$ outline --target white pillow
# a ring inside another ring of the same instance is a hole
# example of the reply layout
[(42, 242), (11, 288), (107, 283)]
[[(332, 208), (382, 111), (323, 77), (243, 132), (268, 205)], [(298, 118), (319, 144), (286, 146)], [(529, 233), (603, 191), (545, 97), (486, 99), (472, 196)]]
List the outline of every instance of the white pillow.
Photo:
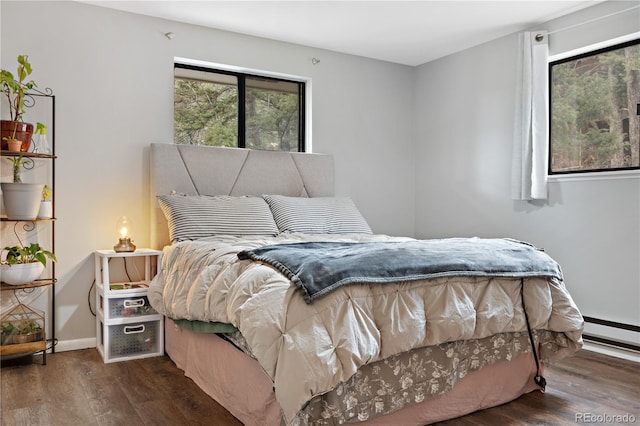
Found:
[(273, 236), (279, 233), (270, 210), (265, 200), (259, 197), (202, 196), (169, 195), (158, 197), (159, 204), (168, 222), (170, 240), (174, 242), (178, 241), (191, 240), (217, 235), (268, 235)]
[(280, 232), (297, 232), (311, 234), (344, 234), (353, 233), (372, 234), (371, 229), (351, 199), (347, 197), (317, 197), (313, 198), (297, 197), (290, 197), (278, 195), (262, 195), (270, 207), (274, 218)]

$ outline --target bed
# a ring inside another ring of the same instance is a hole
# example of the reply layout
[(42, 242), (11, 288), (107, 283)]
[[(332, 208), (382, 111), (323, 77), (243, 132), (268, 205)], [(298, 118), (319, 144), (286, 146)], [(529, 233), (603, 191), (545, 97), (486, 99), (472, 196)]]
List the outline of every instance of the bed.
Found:
[[(422, 240), (374, 234), (349, 197), (334, 197), (333, 159), (329, 155), (256, 151), (240, 149), (156, 144), (150, 146), (152, 201), (152, 245), (163, 249), (162, 265), (148, 292), (151, 305), (166, 316), (165, 352), (202, 389), (246, 425), (330, 425), (352, 422), (361, 425), (422, 425), (448, 419), (513, 400), (524, 393), (544, 389), (544, 364), (570, 355), (582, 346), (583, 319), (564, 286), (559, 266), (543, 252), (527, 243), (505, 239), (460, 239)], [(429, 264), (422, 259), (441, 259)]]

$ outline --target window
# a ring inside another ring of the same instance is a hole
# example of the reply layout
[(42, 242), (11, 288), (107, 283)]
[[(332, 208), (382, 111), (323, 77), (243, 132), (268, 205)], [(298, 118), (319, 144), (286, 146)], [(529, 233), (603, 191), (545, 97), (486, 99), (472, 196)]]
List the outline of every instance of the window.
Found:
[(549, 174), (619, 170), (640, 169), (640, 38), (625, 43), (551, 62), (549, 66), (550, 101), (550, 145)]
[(176, 144), (186, 144), (235, 147), (266, 150), (285, 151), (305, 151), (304, 112), (305, 82), (295, 81), (181, 64), (174, 64), (174, 140)]

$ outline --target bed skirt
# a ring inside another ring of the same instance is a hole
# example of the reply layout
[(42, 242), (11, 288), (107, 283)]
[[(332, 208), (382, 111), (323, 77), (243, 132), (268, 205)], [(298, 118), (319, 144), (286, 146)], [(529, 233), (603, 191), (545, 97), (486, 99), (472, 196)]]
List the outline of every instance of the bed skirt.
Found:
[[(206, 393), (224, 407), (235, 417), (247, 426), (279, 426), (281, 422), (281, 411), (272, 388), (272, 383), (257, 362), (223, 339), (214, 334), (198, 333), (182, 329), (166, 318), (165, 334), (165, 350), (174, 363)], [(423, 425), (458, 417), (482, 409), (506, 403), (538, 388), (533, 381), (535, 365), (531, 352), (526, 352), (507, 362), (500, 362), (470, 373), (458, 382), (450, 392), (386, 415), (357, 424), (363, 426), (386, 426), (391, 424), (414, 425)]]

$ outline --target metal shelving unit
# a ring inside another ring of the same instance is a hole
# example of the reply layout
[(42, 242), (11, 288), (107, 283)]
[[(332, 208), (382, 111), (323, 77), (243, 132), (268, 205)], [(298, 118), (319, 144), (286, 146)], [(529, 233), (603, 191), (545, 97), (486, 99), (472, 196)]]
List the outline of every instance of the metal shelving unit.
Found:
[[(56, 158), (55, 151), (55, 97), (51, 89), (45, 89), (43, 93), (39, 91), (28, 93), (25, 99), (25, 106), (30, 107), (34, 106), (36, 98), (51, 100), (51, 122), (49, 135), (51, 147), (51, 154), (46, 154), (30, 152), (19, 152), (4, 150), (0, 150), (0, 157), (15, 157), (20, 155), (31, 161), (31, 167), (25, 167), (28, 169), (32, 168), (35, 161), (51, 161), (50, 171), (47, 181), (54, 189), (52, 200), (53, 218), (49, 219), (21, 220), (12, 220), (5, 217), (0, 217), (0, 226), (14, 224), (14, 232), (19, 239), (18, 233), (21, 232), (25, 234), (34, 231), (40, 223), (48, 223), (51, 228), (50, 251), (55, 253), (55, 171), (55, 162)], [(55, 291), (54, 286), (57, 281), (54, 262), (50, 263), (51, 278), (40, 279), (21, 285), (11, 285), (0, 281), (0, 292), (13, 291), (15, 298), (19, 303), (18, 291), (32, 291), (33, 289), (47, 287), (50, 292), (49, 314), (50, 318), (50, 336), (48, 339), (45, 327), (42, 340), (31, 342), (4, 345), (0, 345), (0, 358), (9, 358), (33, 355), (41, 352), (43, 356), (43, 365), (46, 365), (46, 354), (49, 349), (55, 354)], [(18, 226), (22, 222), (22, 230), (18, 231)]]

